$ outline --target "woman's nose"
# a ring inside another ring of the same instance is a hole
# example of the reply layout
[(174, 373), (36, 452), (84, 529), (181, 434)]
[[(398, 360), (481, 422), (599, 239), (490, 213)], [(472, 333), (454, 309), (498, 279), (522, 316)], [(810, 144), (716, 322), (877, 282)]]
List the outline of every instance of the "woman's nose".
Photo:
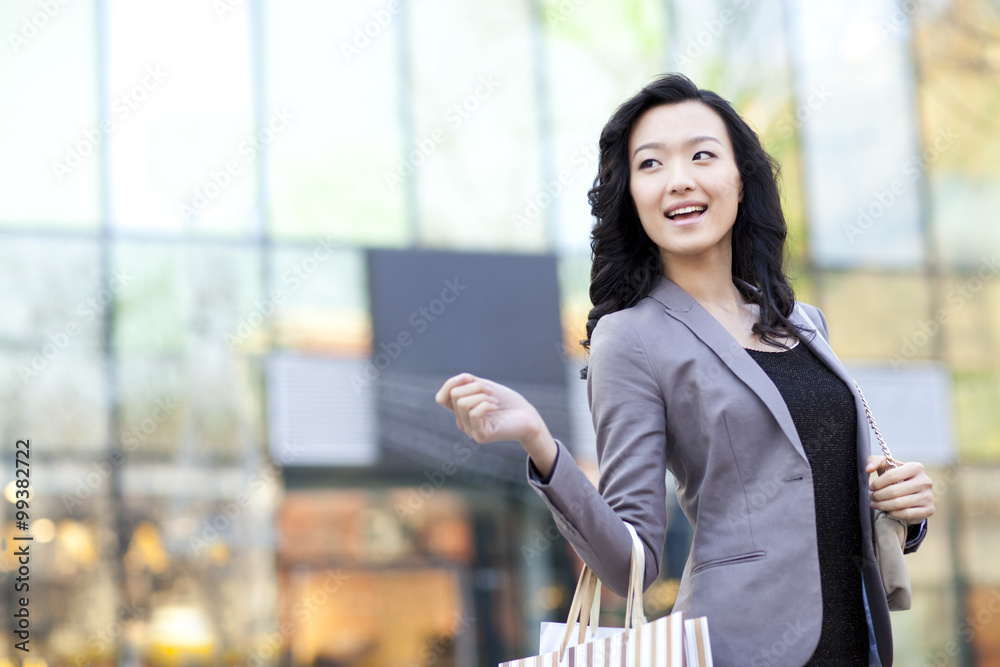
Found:
[(694, 189), (694, 182), (688, 170), (681, 165), (676, 165), (667, 168), (665, 186), (668, 192), (672, 194), (682, 193)]

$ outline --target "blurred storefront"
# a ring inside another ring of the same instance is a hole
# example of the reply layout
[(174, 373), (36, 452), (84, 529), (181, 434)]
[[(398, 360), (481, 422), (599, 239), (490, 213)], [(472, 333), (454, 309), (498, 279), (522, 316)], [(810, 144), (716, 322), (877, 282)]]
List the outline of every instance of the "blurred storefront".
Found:
[(513, 642), (519, 632), (516, 622), (525, 593), (522, 580), (509, 536), (518, 534), (518, 517), (482, 502), (472, 503), (474, 494), (441, 490), (426, 499), (419, 509), (409, 510), (407, 495), (419, 487), (374, 491), (369, 488), (339, 491), (295, 491), (288, 495), (280, 514), (279, 582), (282, 598), (278, 622), (295, 628), (287, 640), (295, 665), (407, 666), (414, 664), (460, 665), (478, 664), (478, 656)]

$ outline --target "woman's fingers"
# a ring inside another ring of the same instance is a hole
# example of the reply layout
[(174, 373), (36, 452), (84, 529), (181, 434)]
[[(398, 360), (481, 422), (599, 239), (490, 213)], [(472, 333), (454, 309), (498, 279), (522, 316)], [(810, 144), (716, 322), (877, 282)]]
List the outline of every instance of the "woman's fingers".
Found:
[(485, 402), (491, 404), (495, 404), (495, 400), (485, 392), (480, 391), (475, 393), (461, 396), (452, 399), (456, 410), (467, 414), (478, 405)]
[(489, 395), (493, 394), (490, 390), (488, 381), (477, 379), (455, 387), (451, 391), (451, 399), (453, 404), (457, 401), (464, 398), (480, 394)]
[(518, 393), (506, 386), (486, 379), (463, 373), (447, 380), (435, 396), (436, 402), (454, 413), (457, 427), (464, 433), (482, 444), (489, 442), (513, 440), (519, 442), (536, 435), (545, 428), (538, 411)]
[[(906, 520), (911, 523), (917, 523), (934, 514), (933, 482), (926, 473), (922, 464), (915, 462), (909, 462), (888, 470), (870, 482), (870, 503), (873, 508), (891, 513), (895, 517)], [(871, 467), (872, 459), (885, 457), (870, 457), (867, 469)]]
[[(905, 485), (901, 492), (897, 490), (896, 495), (903, 495), (924, 489), (931, 490), (933, 484), (931, 479), (926, 473), (922, 464), (918, 462), (907, 462), (895, 468), (891, 468), (870, 481), (870, 488), (874, 494), (900, 484)], [(882, 497), (892, 497), (892, 495), (882, 494)]]
[(476, 427), (474, 420), (480, 413), (473, 414), (472, 411), (478, 406), (482, 404), (492, 404), (488, 396), (482, 392), (455, 397), (453, 393), (453, 410), (460, 420), (462, 430), (471, 436)]
[(446, 380), (435, 396), (435, 400), (438, 404), (447, 409), (452, 410), (452, 397), (455, 390), (462, 386), (478, 380), (474, 375), (467, 373), (462, 373)]
[(489, 417), (490, 413), (496, 410), (496, 406), (491, 400), (483, 400), (468, 411), (468, 415), (471, 429), (467, 434), (479, 443), (483, 443), (488, 442), (492, 434), (491, 422)]
[(899, 509), (906, 506), (900, 503), (918, 501), (920, 505), (933, 506), (933, 491), (924, 484), (900, 483), (891, 487), (870, 494), (871, 503), (893, 503), (892, 509)]
[(867, 458), (866, 465), (866, 472), (871, 473), (878, 471), (880, 475), (885, 471), (881, 469), (885, 466), (886, 456), (876, 455), (871, 455)]
[(497, 406), (499, 401), (492, 393), (494, 383), (467, 373), (462, 373), (446, 380), (435, 396), (435, 401), (443, 407), (452, 411), (455, 415), (457, 428), (470, 437), (479, 440), (489, 435), (485, 418), (489, 411)]
[(872, 507), (877, 510), (888, 512), (894, 517), (905, 520), (910, 523), (918, 523), (934, 514), (933, 494), (921, 493), (904, 496), (882, 501), (872, 501)]

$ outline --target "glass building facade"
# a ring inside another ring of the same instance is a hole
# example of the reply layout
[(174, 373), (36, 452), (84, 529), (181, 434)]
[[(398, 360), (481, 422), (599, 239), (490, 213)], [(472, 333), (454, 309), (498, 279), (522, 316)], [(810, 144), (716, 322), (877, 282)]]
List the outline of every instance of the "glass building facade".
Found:
[[(363, 380), (393, 341), (377, 338), (372, 314), (370, 252), (408, 249), (554, 258), (562, 339), (552, 351), (565, 367), (565, 437), (584, 467), (598, 474), (581, 367), (590, 270), (588, 189), (595, 177), (599, 131), (615, 107), (658, 73), (677, 70), (733, 102), (781, 164), (790, 274), (798, 298), (822, 308), (835, 350), (862, 383), (896, 456), (923, 461), (935, 482), (937, 512), (921, 550), (908, 558), (914, 590), (913, 610), (892, 616), (898, 664), (1000, 665), (1000, 486), (1000, 259), (1000, 8), (989, 0), (804, 2), (527, 0), (486, 4), (441, 0), (287, 1), (10, 0), (0, 8), (5, 47), (0, 50), (0, 275), (7, 315), (0, 322), (0, 419), (4, 496), (1, 604), (11, 639), (0, 648), (0, 665), (251, 664), (394, 666), (491, 664), (534, 652), (538, 622), (564, 616), (579, 562), (525, 482), (486, 484), (449, 471), (471, 442), (454, 430), (454, 446), (433, 464), (390, 469), (379, 464), (378, 392)], [(15, 649), (15, 451), (18, 439), (31, 445), (31, 653)], [(649, 616), (669, 612), (686, 551), (680, 517), (659, 580), (645, 595)], [(440, 412), (428, 394), (414, 409)]]

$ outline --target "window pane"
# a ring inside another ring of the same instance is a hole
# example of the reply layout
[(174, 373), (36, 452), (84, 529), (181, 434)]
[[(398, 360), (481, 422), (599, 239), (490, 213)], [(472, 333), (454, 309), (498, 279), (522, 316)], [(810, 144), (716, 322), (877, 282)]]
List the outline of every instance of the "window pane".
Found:
[(122, 446), (131, 461), (173, 458), (185, 464), (201, 462), (232, 462), (255, 456), (260, 449), (258, 434), (260, 390), (256, 363), (219, 348), (205, 348), (179, 356), (130, 356), (119, 363)]
[(429, 0), (412, 5), (411, 30), (415, 144), (405, 151), (423, 146), (428, 156), (415, 165), (413, 176), (418, 188), (417, 203), (421, 242), (432, 247), (493, 249), (547, 249), (547, 230), (541, 225), (517, 226), (513, 218), (529, 198), (537, 196), (542, 184), (539, 133), (539, 101), (536, 95), (536, 47), (533, 43), (529, 3), (472, 4), (458, 0)]
[(945, 358), (956, 372), (973, 372), (1000, 368), (1000, 281), (995, 277), (1000, 265), (991, 268), (984, 264), (979, 272), (946, 275), (941, 277), (938, 290), (939, 306), (924, 328), (931, 329), (940, 326), (945, 332)]
[(242, 345), (252, 343), (260, 325), (253, 313), (269, 312), (266, 304), (257, 305), (262, 299), (258, 251), (250, 246), (194, 245), (168, 245), (123, 242), (116, 245), (115, 267), (131, 277), (134, 287), (122, 292), (116, 313), (116, 347), (121, 355), (178, 352), (201, 347), (242, 350)]
[(915, 48), (922, 74), (919, 99), (924, 120), (923, 139), (925, 149), (917, 166), (926, 172), (932, 189), (934, 241), (943, 259), (953, 266), (966, 268), (980, 263), (983, 257), (1000, 251), (1000, 226), (996, 225), (994, 213), (1000, 205), (1000, 96), (995, 64), (989, 66), (990, 52), (995, 56), (999, 25), (995, 6), (980, 2), (940, 3), (916, 13)]
[(786, 3), (792, 9), (793, 53), (797, 60), (797, 118), (803, 146), (812, 254), (817, 265), (831, 267), (861, 266), (894, 267), (918, 267), (923, 261), (923, 241), (920, 223), (920, 184), (913, 174), (913, 162), (917, 157), (913, 94), (913, 76), (906, 30), (879, 30), (894, 21), (895, 4), (885, 1), (871, 7), (855, 0), (848, 4)]
[(857, 359), (880, 360), (890, 364), (903, 364), (913, 360), (933, 358), (934, 339), (921, 334), (921, 324), (930, 316), (929, 296), (923, 276), (864, 273), (856, 272), (848, 274), (825, 274), (820, 280), (823, 300), (817, 304), (823, 311), (828, 324), (833, 349), (841, 359)]
[(9, 29), (4, 31), (5, 48), (0, 49), (0, 96), (4, 101), (4, 122), (0, 124), (0, 224), (92, 229), (99, 225), (99, 153), (106, 138), (98, 122), (95, 8), (93, 0), (81, 0), (68, 3), (39, 3), (33, 0), (10, 0), (0, 3), (0, 24)]
[[(963, 555), (962, 571), (972, 585), (996, 585), (997, 561), (995, 556), (1000, 545), (1000, 490), (997, 485), (995, 469), (970, 467), (963, 467), (961, 471), (962, 476), (958, 485), (962, 507), (962, 515), (971, 519), (962, 522), (959, 537)], [(986, 631), (986, 637), (994, 638), (997, 633)], [(992, 619), (996, 613), (990, 610), (988, 618)], [(985, 618), (981, 613), (975, 618)]]
[(275, 312), (275, 346), (306, 350), (332, 350), (340, 354), (355, 355), (368, 354), (371, 344), (371, 320), (368, 302), (366, 265), (363, 253), (356, 250), (335, 250), (328, 253), (319, 245), (311, 247), (304, 246), (275, 250), (273, 255), (271, 295), (279, 295), (280, 301)]
[(403, 17), (388, 10), (385, 0), (327, 3), (291, 0), (265, 3), (265, 87), (269, 107), (286, 107), (294, 113), (293, 128), (270, 148), (268, 184), (271, 201), (271, 234), (285, 238), (307, 238), (320, 235), (351, 243), (396, 246), (409, 242), (404, 207), (406, 188), (389, 177), (397, 171), (403, 152), (400, 110), (399, 88), (397, 31), (401, 29)]
[(1000, 415), (995, 407), (1000, 404), (1000, 373), (971, 373), (957, 373), (954, 380), (955, 410), (960, 454), (963, 462), (974, 463), (993, 462), (1000, 461)]
[(186, 396), (188, 387), (183, 357), (176, 356), (159, 358), (143, 355), (128, 355), (119, 360), (117, 365), (118, 387), (120, 399), (118, 426), (123, 450), (130, 462), (173, 457), (183, 441), (191, 443), (184, 427), (191, 405)]
[[(735, 103), (739, 98), (737, 91), (772, 92), (760, 102), (764, 104), (781, 103), (789, 85), (787, 31), (783, 3), (755, 3), (744, 0), (709, 0), (702, 2), (670, 3), (669, 33), (671, 37), (667, 69), (685, 73), (701, 87), (715, 90)], [(760, 39), (764, 33), (768, 39)]]
[(13, 238), (0, 242), (0, 289), (5, 295), (5, 315), (0, 321), (0, 336), (3, 346), (0, 392), (3, 413), (0, 423), (6, 423), (16, 437), (29, 437), (45, 443), (45, 451), (95, 452), (107, 447), (107, 391), (102, 343), (106, 310), (114, 295), (125, 293), (132, 286), (128, 276), (117, 275), (107, 284), (101, 284), (99, 245), (91, 241)]
[(109, 436), (107, 418), (108, 405), (104, 358), (92, 350), (86, 350), (71, 344), (39, 370), (35, 371), (37, 359), (41, 351), (0, 351), (0, 420), (11, 443), (17, 438), (30, 438), (44, 456), (68, 455), (74, 457), (83, 454), (98, 456), (107, 449)]
[(0, 338), (9, 346), (30, 354), (44, 357), (45, 366), (58, 365), (60, 352), (96, 352), (100, 347), (103, 334), (104, 309), (110, 303), (112, 294), (125, 294), (131, 286), (130, 276), (119, 275), (102, 285), (98, 243), (87, 241), (9, 237), (0, 242), (0, 290), (4, 295), (4, 317), (0, 318)]
[(183, 0), (166, 4), (145, 0), (109, 0), (107, 5), (109, 45), (108, 88), (114, 132), (111, 144), (112, 220), (122, 228), (188, 231), (193, 234), (212, 233), (244, 234), (256, 223), (256, 194), (255, 171), (261, 144), (280, 141), (290, 124), (281, 120), (281, 108), (266, 108), (264, 121), (270, 131), (257, 135), (253, 122), (248, 10), (244, 7), (225, 14), (218, 10), (227, 3), (205, 3), (198, 0)]
[(134, 277), (135, 288), (123, 294), (116, 318), (116, 338), (123, 447), (134, 451), (129, 460), (173, 456), (191, 457), (195, 460), (232, 460), (257, 445), (255, 433), (259, 402), (256, 363), (246, 355), (258, 351), (269, 330), (266, 323), (274, 312), (260, 293), (259, 253), (254, 247), (213, 245), (170, 245), (119, 243), (115, 255), (115, 265)]

